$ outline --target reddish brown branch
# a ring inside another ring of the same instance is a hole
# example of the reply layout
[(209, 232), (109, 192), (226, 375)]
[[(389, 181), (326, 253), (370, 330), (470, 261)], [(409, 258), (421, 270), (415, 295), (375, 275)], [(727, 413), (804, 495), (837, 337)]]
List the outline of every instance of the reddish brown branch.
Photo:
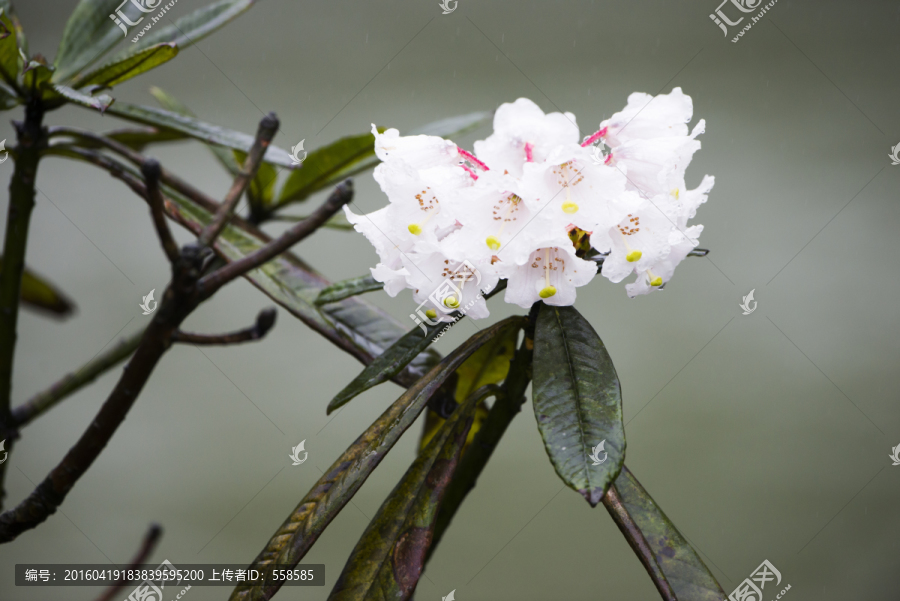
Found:
[[(145, 562), (151, 554), (162, 535), (162, 528), (157, 524), (152, 524), (145, 536), (140, 548), (130, 563), (127, 569), (133, 570)], [(127, 579), (120, 579), (106, 590), (96, 601), (112, 601), (118, 594), (129, 582)]]
[(159, 185), (161, 167), (156, 159), (147, 159), (142, 166), (142, 172), (144, 176), (148, 199), (150, 204), (152, 219), (163, 248), (170, 262), (174, 264), (179, 260), (180, 254), (178, 246), (169, 230), (164, 211), (164, 200)]
[(258, 340), (264, 337), (274, 324), (277, 313), (276, 308), (267, 308), (259, 313), (256, 323), (252, 326), (232, 333), (217, 335), (210, 335), (184, 332), (180, 330), (173, 333), (172, 342), (189, 343), (197, 345), (226, 345)]
[(352, 200), (353, 192), (352, 181), (348, 179), (338, 185), (326, 201), (312, 214), (308, 218), (292, 227), (279, 237), (256, 251), (238, 260), (228, 264), (217, 271), (201, 279), (198, 285), (204, 298), (210, 296), (223, 285), (262, 265), (288, 249), (314, 232), (346, 204)]
[(202, 245), (208, 246), (212, 244), (221, 232), (232, 215), (237, 203), (256, 174), (267, 150), (279, 126), (279, 121), (274, 113), (269, 113), (260, 122), (256, 136), (240, 172), (236, 176), (230, 189), (211, 223), (206, 226), (199, 236), (199, 240)]

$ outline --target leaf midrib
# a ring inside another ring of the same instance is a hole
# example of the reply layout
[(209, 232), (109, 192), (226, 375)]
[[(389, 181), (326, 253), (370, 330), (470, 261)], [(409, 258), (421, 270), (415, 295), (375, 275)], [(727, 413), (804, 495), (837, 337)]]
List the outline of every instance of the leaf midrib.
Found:
[(560, 329), (564, 348), (566, 355), (566, 363), (569, 369), (575, 395), (575, 400), (578, 426), (581, 439), (581, 456), (583, 464), (583, 468), (589, 488), (588, 492), (590, 495), (590, 489), (593, 488), (591, 475), (587, 465), (585, 454), (585, 434), (582, 425), (582, 406), (578, 380), (574, 368), (569, 351), (568, 340), (565, 329), (560, 318), (560, 314), (558, 310), (554, 309), (554, 314)]

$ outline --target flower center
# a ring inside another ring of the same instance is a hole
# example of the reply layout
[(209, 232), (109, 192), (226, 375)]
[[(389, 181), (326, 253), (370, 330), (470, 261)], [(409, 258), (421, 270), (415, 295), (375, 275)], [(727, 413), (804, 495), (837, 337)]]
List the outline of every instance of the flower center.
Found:
[(430, 188), (426, 187), (422, 192), (414, 195), (420, 209), (426, 213), (425, 218), (420, 222), (409, 224), (407, 228), (410, 233), (417, 236), (421, 234), (424, 227), (432, 217), (440, 212), (440, 208), (438, 199), (433, 193), (428, 196)]
[(626, 260), (631, 263), (636, 262), (642, 257), (642, 252), (636, 249), (632, 249), (628, 243), (626, 237), (633, 235), (640, 231), (640, 218), (636, 217), (631, 214), (628, 214), (629, 220), (629, 225), (623, 226), (619, 225), (618, 228), (627, 252), (626, 256)]
[[(513, 210), (518, 210), (519, 203), (522, 199), (515, 194), (511, 194), (508, 198), (500, 200), (498, 204), (494, 206), (493, 219), (502, 221), (496, 235), (489, 235), (486, 239), (487, 246), (493, 251), (499, 250), (501, 246), (501, 237), (505, 226), (508, 222), (516, 220), (516, 217), (509, 218)], [(502, 217), (497, 214), (500, 209), (500, 205), (505, 201), (507, 203), (507, 207)]]
[[(579, 209), (579, 205), (572, 200), (570, 188), (575, 186), (583, 180), (583, 176), (577, 172), (573, 178), (569, 177), (568, 169), (572, 168), (571, 162), (560, 164), (558, 172), (555, 167), (553, 170), (558, 177), (558, 184), (565, 189), (566, 195), (566, 200), (561, 204), (562, 211), (568, 214), (575, 214)], [(573, 180), (570, 187), (570, 178)]]
[(552, 268), (550, 260), (550, 248), (545, 248), (545, 257), (544, 273), (545, 287), (540, 290), (539, 293), (540, 298), (544, 299), (549, 298), (555, 295), (557, 291), (555, 287), (550, 284), (550, 271)]

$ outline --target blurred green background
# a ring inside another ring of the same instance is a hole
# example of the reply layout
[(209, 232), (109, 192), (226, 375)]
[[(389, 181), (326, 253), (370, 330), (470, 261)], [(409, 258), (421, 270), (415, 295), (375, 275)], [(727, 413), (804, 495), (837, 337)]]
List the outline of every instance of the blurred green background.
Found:
[[(153, 105), (146, 88), (156, 84), (180, 98), (206, 121), (252, 133), (264, 111), (275, 110), (283, 123), (276, 143), (287, 149), (304, 138), (307, 150), (378, 124), (406, 131), (429, 122), (528, 96), (546, 111), (573, 111), (585, 136), (637, 91), (655, 94), (681, 86), (708, 127), (687, 176), (692, 187), (708, 172), (717, 184), (697, 217), (711, 258), (686, 260), (664, 292), (633, 300), (602, 277), (579, 291), (577, 305), (607, 344), (623, 383), (629, 467), (693, 544), (728, 593), (766, 558), (780, 570), (789, 600), (896, 599), (900, 473), (887, 456), (900, 439), (897, 384), (900, 238), (899, 170), (886, 155), (900, 140), (900, 6), (895, 2), (780, 1), (735, 45), (708, 19), (718, 1), (493, 2), (461, 0), (453, 14), (442, 16), (437, 1), (307, 2), (264, 0), (231, 25), (152, 72), (113, 90), (118, 99)], [(106, 450), (47, 523), (0, 548), (0, 599), (11, 600), (92, 600), (99, 592), (90, 588), (23, 589), (12, 586), (14, 563), (128, 562), (151, 520), (166, 530), (152, 561), (249, 563), (329, 463), (401, 392), (393, 383), (369, 391), (331, 419), (324, 414), (329, 399), (360, 370), (360, 365), (282, 310), (275, 328), (263, 342), (235, 348), (176, 347), (167, 355)], [(562, 485), (547, 459), (529, 403), (514, 423), (444, 539), (418, 586), (417, 600), (439, 599), (455, 588), (457, 600), (655, 599), (652, 583), (607, 514)], [(78, 315), (62, 324), (27, 312), (21, 316), (13, 395), (17, 405), (148, 320), (137, 306), (150, 289), (163, 290), (169, 273), (144, 203), (102, 171), (56, 158), (42, 161), (27, 258), (29, 266), (63, 288), (78, 303)], [(89, 423), (119, 374), (118, 368), (26, 428), (9, 461), (7, 506), (20, 502), (61, 458)], [(419, 424), (411, 429), (304, 559), (326, 565), (326, 588), (283, 588), (277, 599), (324, 600), (361, 532), (414, 456)], [(376, 261), (372, 247), (358, 234), (325, 230), (294, 249), (333, 280), (364, 274)], [(195, 312), (185, 328), (214, 333), (244, 327), (271, 301), (242, 279)], [(191, 142), (152, 149), (164, 165), (219, 198), (230, 181), (201, 144)], [(16, 3), (33, 51), (52, 56), (75, 1), (22, 0)], [(47, 124), (109, 129), (118, 122), (76, 107), (48, 114)], [(369, 212), (386, 201), (369, 173), (356, 179), (356, 205)], [(436, 344), (443, 354), (488, 322), (464, 320)], [(410, 295), (367, 297), (405, 321), (413, 305)], [(231, 589), (193, 587), (189, 601), (225, 599)], [(305, 438), (309, 461), (292, 468), (289, 450)], [(180, 0), (169, 14), (180, 18), (207, 0)], [(737, 304), (753, 288), (759, 309), (745, 317)], [(490, 132), (486, 128), (454, 140), (466, 148)], [(493, 300), (491, 322), (513, 312), (498, 299)], [(4, 122), (0, 134), (13, 147), (13, 128)], [(11, 160), (0, 166), (0, 179), (13, 173)], [(291, 210), (304, 215), (320, 199)]]

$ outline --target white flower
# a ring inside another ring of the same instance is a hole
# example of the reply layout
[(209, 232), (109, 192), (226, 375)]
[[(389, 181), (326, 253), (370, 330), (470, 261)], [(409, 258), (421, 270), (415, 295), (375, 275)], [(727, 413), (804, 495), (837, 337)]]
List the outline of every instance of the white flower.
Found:
[(591, 281), (596, 274), (596, 264), (577, 257), (570, 240), (565, 236), (559, 242), (559, 246), (547, 246), (538, 248), (530, 254), (522, 264), (504, 264), (503, 273), (508, 280), (505, 301), (529, 309), (535, 302), (542, 301), (548, 305), (565, 306), (574, 304), (576, 297), (576, 288), (585, 285)]
[(626, 192), (626, 178), (622, 172), (612, 167), (595, 164), (588, 149), (575, 144), (553, 148), (545, 162), (525, 165), (521, 195), (536, 217), (538, 227), (542, 226), (554, 230), (567, 230), (570, 224), (590, 232), (607, 230), (622, 219), (625, 213), (622, 200), (629, 196)]
[(437, 136), (420, 135), (406, 136), (400, 136), (397, 129), (387, 129), (383, 134), (379, 133), (376, 126), (372, 124), (372, 133), (375, 137), (375, 154), (381, 161), (386, 161), (400, 160), (417, 169), (424, 169), (443, 165), (446, 166), (458, 164), (459, 158), (457, 147), (454, 143)]
[(476, 156), (485, 163), (491, 170), (506, 171), (515, 177), (521, 177), (523, 165), (528, 162), (542, 162), (553, 148), (559, 145), (577, 144), (579, 134), (574, 115), (570, 113), (555, 113), (545, 114), (533, 101), (521, 97), (513, 103), (505, 103), (498, 108), (494, 117), (494, 132), (486, 140), (475, 142), (474, 147)]
[(403, 260), (409, 275), (407, 279), (408, 284), (414, 291), (413, 298), (420, 306), (424, 304), (425, 316), (435, 321), (453, 321), (455, 312), (460, 311), (476, 319), (488, 317), (489, 313), (483, 294), (490, 291), (497, 285), (499, 278), (496, 274), (484, 273), (470, 262), (453, 260), (434, 247), (412, 257), (407, 255)]
[[(371, 271), (391, 297), (409, 287), (418, 306), (413, 317), (416, 323), (454, 321), (462, 313), (478, 319), (489, 315), (482, 294), (494, 289), (501, 278), (508, 280), (505, 301), (526, 308), (539, 301), (552, 305), (573, 305), (579, 287), (588, 284), (597, 273), (596, 263), (579, 258), (568, 231), (578, 228), (581, 251), (588, 240), (595, 251), (605, 254), (601, 273), (615, 284), (634, 274), (636, 278), (625, 287), (631, 297), (665, 286), (675, 269), (697, 244), (703, 225), (688, 225), (715, 182), (707, 175), (696, 189), (687, 190), (685, 174), (706, 125), (701, 119), (690, 133), (686, 124), (692, 119), (692, 100), (677, 87), (668, 95), (631, 94), (626, 108), (601, 123), (601, 129), (580, 143), (575, 118), (571, 113), (546, 113), (526, 98), (500, 107), (495, 114), (493, 134), (474, 145), (475, 155), (435, 136), (401, 136), (393, 128), (380, 135), (373, 126), (376, 154), (382, 161), (373, 174), (389, 201), (386, 207), (364, 216), (345, 209), (349, 221), (372, 242), (381, 260)], [(600, 147), (590, 146), (599, 140), (610, 148), (605, 162), (596, 160)]]
[(686, 136), (688, 132), (687, 123), (691, 120), (693, 111), (691, 98), (683, 94), (681, 87), (676, 87), (667, 95), (663, 94), (653, 97), (645, 93), (634, 93), (629, 96), (627, 106), (622, 110), (600, 124), (600, 131), (607, 130), (601, 135), (607, 145), (614, 149), (627, 141), (635, 139), (648, 139), (675, 136)]

